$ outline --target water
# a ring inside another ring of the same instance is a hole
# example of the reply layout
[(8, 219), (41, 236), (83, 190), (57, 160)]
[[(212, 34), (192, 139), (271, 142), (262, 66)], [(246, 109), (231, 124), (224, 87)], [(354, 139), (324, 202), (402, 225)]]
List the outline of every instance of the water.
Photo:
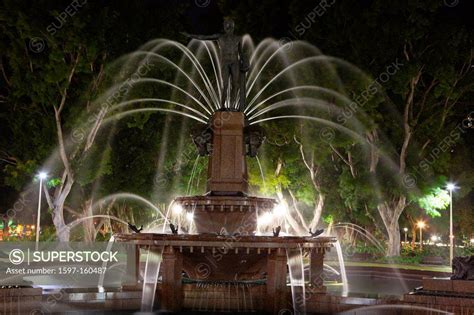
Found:
[(294, 314), (306, 314), (306, 303), (305, 286), (304, 269), (303, 254), (301, 248), (294, 249), (287, 249), (287, 262), (288, 266), (290, 283), (292, 295), (293, 305)]
[(382, 254), (385, 253), (385, 249), (383, 245), (367, 230), (363, 228), (362, 227), (352, 223), (338, 223), (331, 226), (330, 225), (330, 229), (340, 229), (338, 228), (344, 229), (348, 229), (355, 232), (359, 236), (365, 240), (368, 241), (378, 249)]
[(145, 267), (145, 271), (144, 275), (142, 292), (141, 311), (144, 312), (152, 312), (154, 307), (155, 299), (155, 294), (157, 286), (160, 267), (162, 259), (162, 249), (158, 250), (157, 248), (151, 249), (149, 248), (147, 251), (147, 257)]
[(344, 259), (341, 246), (339, 240), (335, 241), (335, 246), (337, 253), (340, 269), (341, 278), (343, 287), (342, 294), (342, 296), (347, 296), (349, 291), (349, 285), (345, 268)]
[[(104, 286), (103, 286), (106, 272), (104, 272), (100, 274), (98, 285), (98, 292), (102, 293), (103, 291), (104, 293)], [(114, 244), (114, 236), (112, 235), (107, 245), (106, 252), (111, 252), (113, 244)], [(102, 264), (102, 269), (104, 270), (108, 270), (107, 265), (108, 262), (106, 261), (105, 260)]]
[(420, 306), (410, 305), (377, 305), (371, 306), (362, 307), (354, 309), (340, 313), (340, 314), (351, 315), (367, 314), (373, 315), (393, 314), (414, 313), (415, 311), (419, 311), (423, 314), (439, 314), (454, 315), (454, 313), (432, 308)]
[(187, 292), (184, 298), (191, 304), (191, 311), (214, 312), (249, 312), (254, 311), (255, 303), (252, 293), (252, 284), (248, 283), (228, 281), (224, 282), (216, 281), (197, 283), (192, 293)]

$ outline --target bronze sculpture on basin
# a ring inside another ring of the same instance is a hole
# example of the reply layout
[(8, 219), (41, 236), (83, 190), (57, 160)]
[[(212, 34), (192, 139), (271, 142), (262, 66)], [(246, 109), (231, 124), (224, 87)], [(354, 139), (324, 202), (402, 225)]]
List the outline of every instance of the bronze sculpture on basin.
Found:
[[(206, 126), (193, 132), (192, 138), (200, 155), (208, 157), (207, 189), (204, 195), (179, 197), (173, 201), (188, 212), (192, 212), (196, 234), (178, 234), (175, 226), (171, 234), (142, 233), (138, 234), (123, 234), (115, 236), (117, 241), (131, 242), (162, 254), (161, 271), (162, 278), (159, 296), (159, 308), (175, 311), (190, 307), (196, 301), (192, 291), (199, 291), (197, 284), (204, 282), (234, 284), (247, 283), (263, 304), (247, 306), (249, 311), (265, 311), (269, 313), (277, 313), (283, 309), (291, 308), (291, 303), (288, 299), (287, 280), (287, 251), (297, 250), (308, 256), (310, 263), (310, 274), (309, 285), (312, 289), (311, 293), (324, 293), (325, 289), (321, 280), (324, 255), (332, 246), (334, 239), (329, 237), (293, 236), (280, 236), (280, 231), (272, 236), (256, 236), (258, 215), (271, 211), (276, 205), (275, 199), (249, 196), (246, 157), (255, 157), (258, 149), (264, 140), (263, 130), (249, 125), (243, 110), (245, 106), (245, 66), (239, 38), (236, 46), (234, 37), (228, 41), (218, 37), (223, 61), (222, 67), (227, 67), (228, 71), (222, 73), (229, 76), (232, 81), (230, 93), (231, 100), (235, 100), (239, 92), (241, 97), (238, 108), (224, 105), (227, 95), (222, 97), (221, 109), (215, 112)], [(241, 302), (233, 296), (223, 296), (218, 299), (214, 293), (214, 302), (218, 310), (225, 304), (226, 310), (241, 309)], [(235, 61), (237, 56), (240, 67), (240, 85), (236, 84)], [(226, 36), (235, 36), (229, 33), (233, 27), (233, 22), (225, 21)], [(223, 95), (227, 92), (226, 78), (224, 76)]]

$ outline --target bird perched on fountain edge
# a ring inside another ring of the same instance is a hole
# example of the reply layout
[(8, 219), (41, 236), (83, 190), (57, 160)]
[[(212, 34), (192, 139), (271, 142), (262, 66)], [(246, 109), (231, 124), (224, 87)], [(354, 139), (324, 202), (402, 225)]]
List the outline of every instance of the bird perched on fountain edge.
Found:
[(316, 237), (320, 235), (324, 232), (324, 229), (318, 229), (314, 231), (316, 232), (312, 232), (312, 231), (311, 227), (309, 230), (309, 234), (313, 237)]
[(140, 225), (142, 226), (138, 229), (136, 226), (129, 223), (128, 222), (128, 227), (134, 232), (136, 233), (140, 233), (143, 229), (143, 225)]

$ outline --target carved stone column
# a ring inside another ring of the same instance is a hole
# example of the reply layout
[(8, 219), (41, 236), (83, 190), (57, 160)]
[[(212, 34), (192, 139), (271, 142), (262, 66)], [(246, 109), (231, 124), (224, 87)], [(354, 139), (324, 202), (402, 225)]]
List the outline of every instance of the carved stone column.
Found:
[(312, 248), (310, 251), (310, 280), (311, 292), (316, 293), (325, 293), (326, 289), (323, 284), (323, 270), (324, 256), (325, 252), (324, 248)]
[(244, 140), (244, 134), (245, 118), (243, 112), (219, 111), (213, 114), (210, 124), (210, 127), (213, 133), (212, 150), (209, 159), (207, 191), (214, 195), (243, 195), (247, 193), (248, 189), (245, 145)]
[(280, 310), (288, 308), (287, 301), (286, 279), (287, 273), (287, 257), (284, 249), (279, 248), (273, 253), (268, 256), (267, 261), (267, 270), (266, 293), (265, 311), (274, 314), (278, 314)]
[(180, 310), (182, 306), (182, 289), (181, 276), (183, 268), (182, 255), (171, 246), (165, 246), (163, 251), (161, 267), (162, 275), (162, 286), (161, 309), (164, 310), (175, 312)]

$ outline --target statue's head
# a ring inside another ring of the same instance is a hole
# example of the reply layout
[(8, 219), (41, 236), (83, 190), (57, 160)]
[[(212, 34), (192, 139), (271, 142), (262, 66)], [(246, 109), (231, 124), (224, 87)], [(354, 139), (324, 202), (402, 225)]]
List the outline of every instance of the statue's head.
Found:
[(227, 34), (233, 34), (234, 28), (234, 21), (231, 19), (225, 19), (223, 24), (224, 32)]

